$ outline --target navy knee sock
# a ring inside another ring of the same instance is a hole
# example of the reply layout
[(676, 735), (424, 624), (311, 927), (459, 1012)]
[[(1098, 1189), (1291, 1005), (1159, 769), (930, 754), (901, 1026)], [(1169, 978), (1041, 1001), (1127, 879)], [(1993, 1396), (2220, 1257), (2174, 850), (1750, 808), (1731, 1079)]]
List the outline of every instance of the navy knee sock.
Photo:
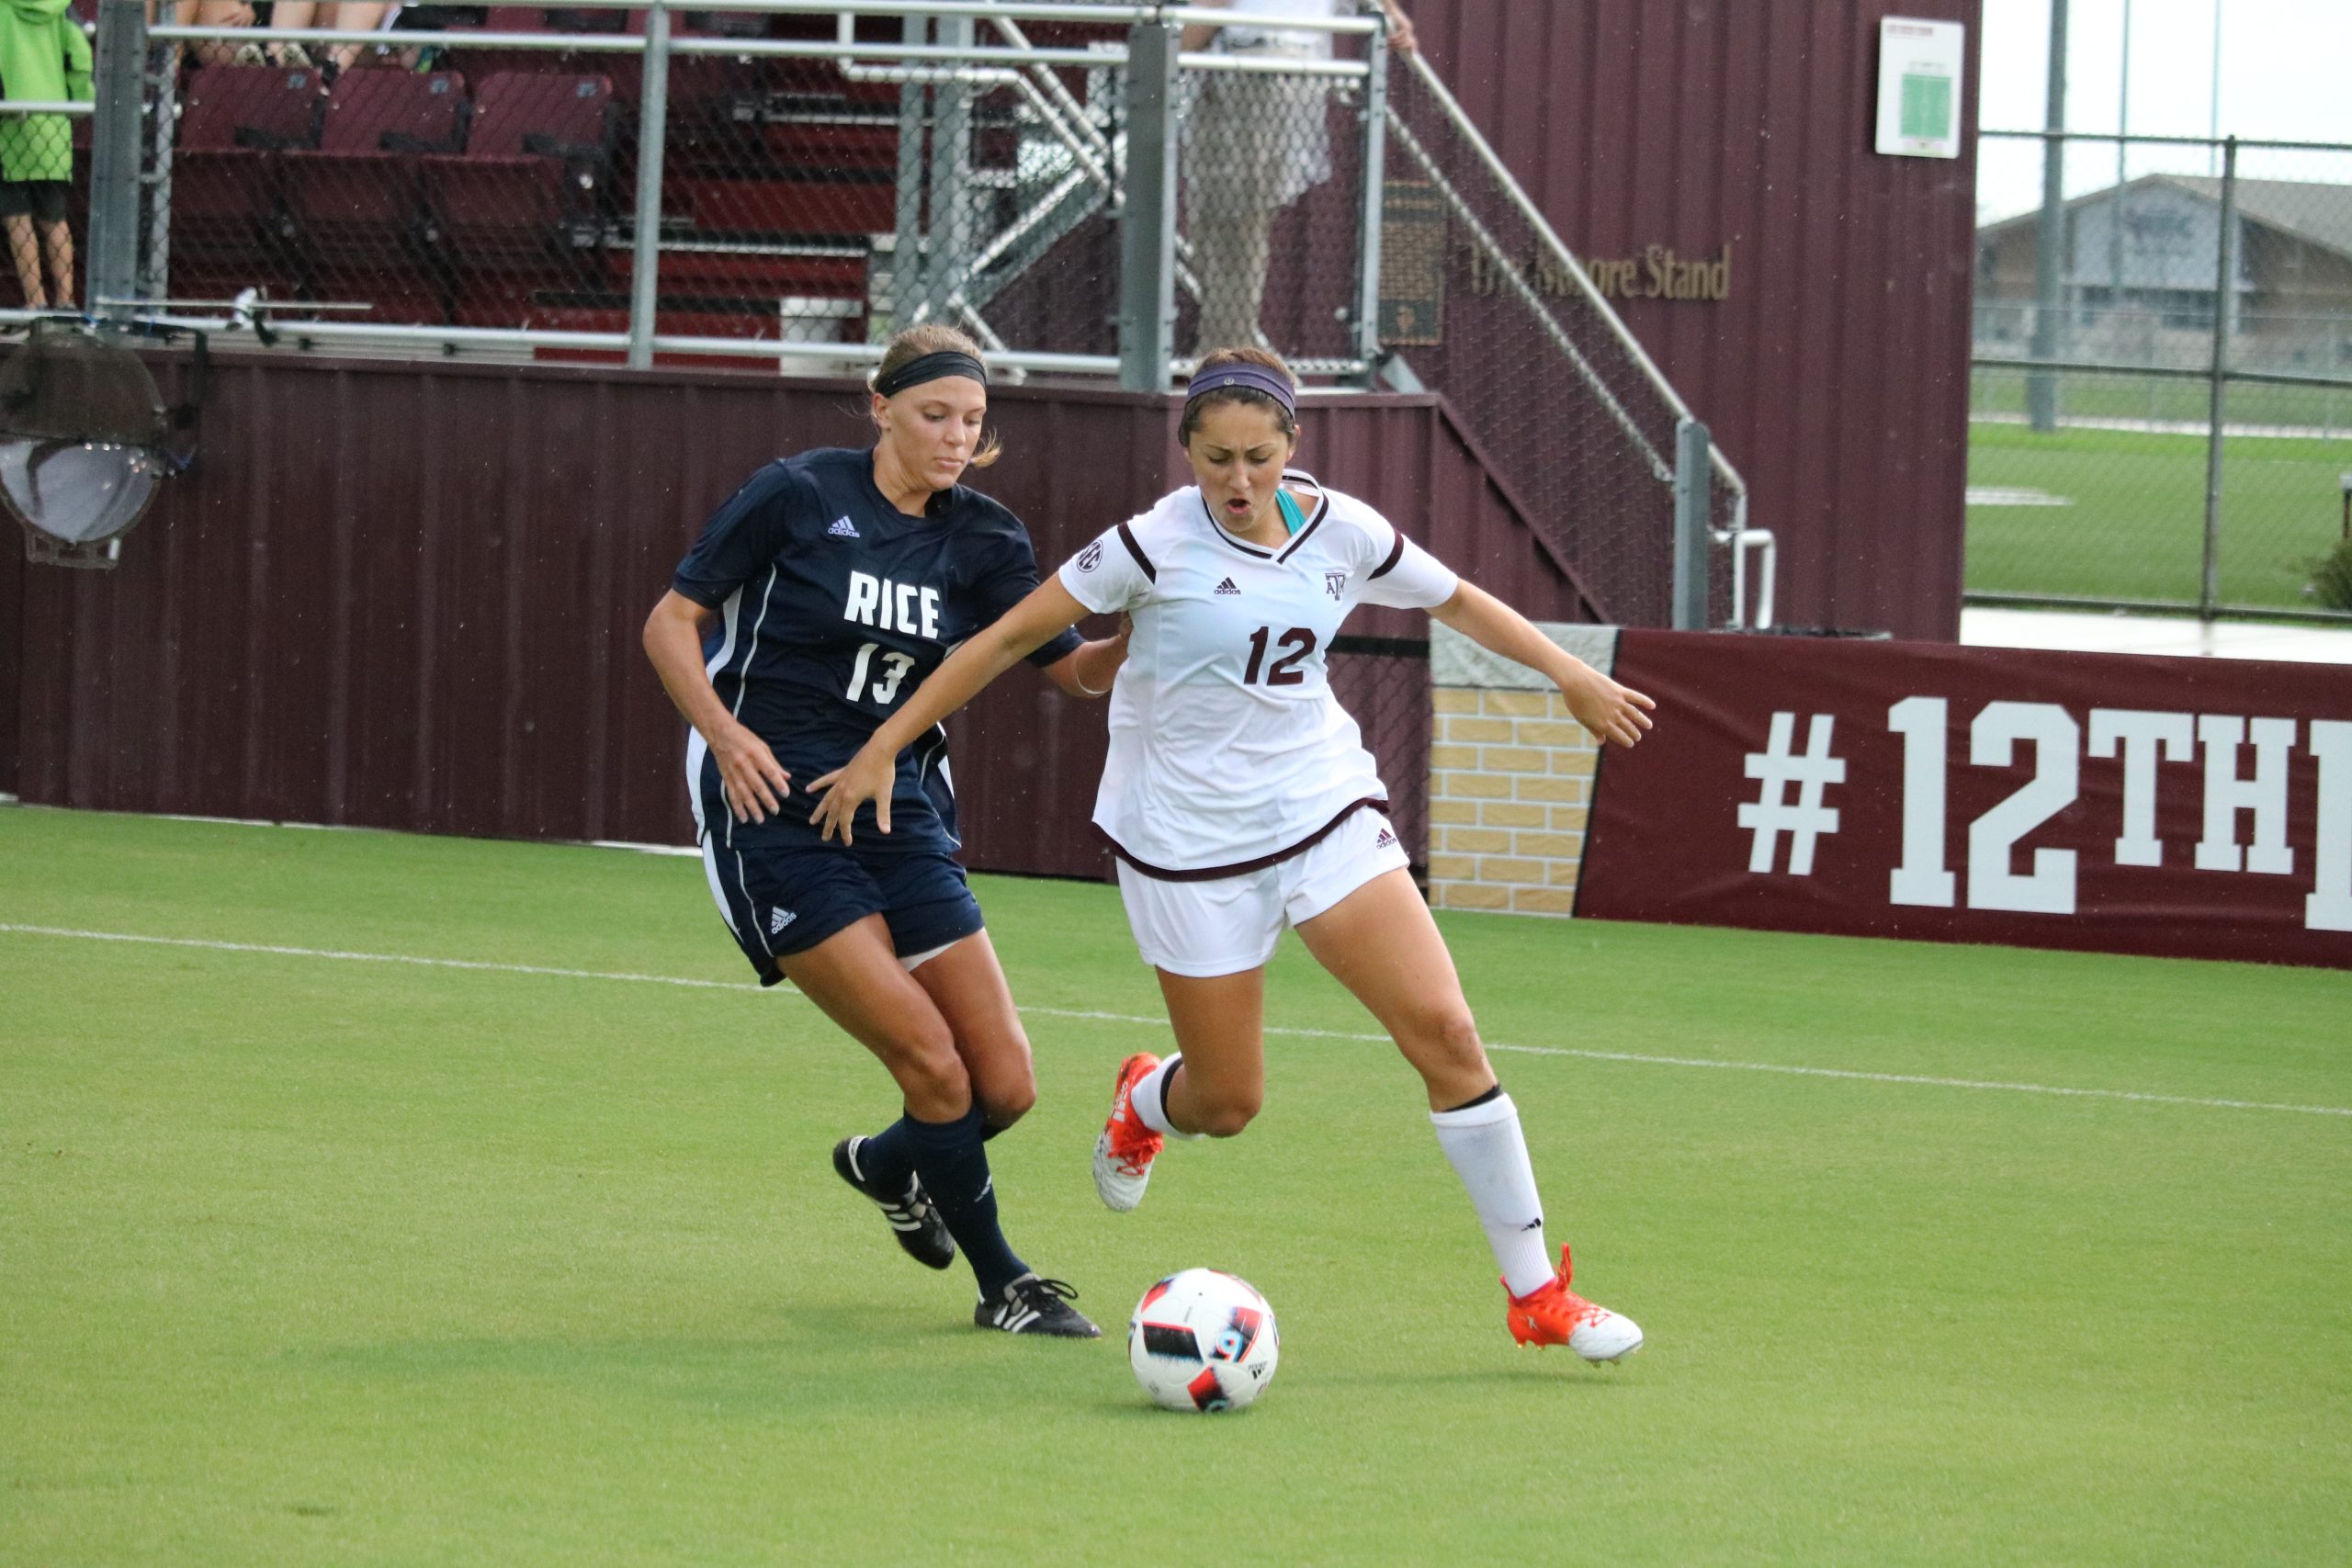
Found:
[[(906, 1192), (907, 1179), (915, 1176), (915, 1140), (907, 1129), (915, 1126), (915, 1119), (902, 1115), (858, 1146), (858, 1170), (884, 1192)], [(994, 1137), (1005, 1129), (984, 1121), (981, 1124), (981, 1144)]]
[(977, 1106), (952, 1122), (933, 1123), (905, 1116), (891, 1131), (904, 1131), (915, 1171), (975, 1274), (983, 1297), (995, 1297), (1013, 1280), (1030, 1271), (1027, 1265), (1013, 1252), (1000, 1228), (989, 1164), (982, 1142), (983, 1117)]
[(876, 1190), (893, 1195), (904, 1192), (914, 1176), (914, 1152), (910, 1132), (912, 1119), (905, 1115), (880, 1132), (865, 1139), (858, 1147), (856, 1158), (857, 1168)]
[[(902, 1192), (915, 1171), (914, 1144), (909, 1129), (915, 1124), (911, 1116), (903, 1116), (882, 1132), (866, 1138), (859, 1146), (856, 1162), (862, 1174), (879, 1190), (891, 1193)], [(983, 1144), (995, 1138), (1004, 1128), (983, 1122), (979, 1136)]]

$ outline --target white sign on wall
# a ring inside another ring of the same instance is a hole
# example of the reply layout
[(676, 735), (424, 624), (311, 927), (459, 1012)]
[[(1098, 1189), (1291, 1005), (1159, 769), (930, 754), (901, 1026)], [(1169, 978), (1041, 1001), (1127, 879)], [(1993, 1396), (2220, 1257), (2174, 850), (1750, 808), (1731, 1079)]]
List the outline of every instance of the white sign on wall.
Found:
[(1883, 154), (1948, 158), (1960, 156), (1965, 38), (1964, 24), (1901, 17), (1883, 17), (1875, 150)]

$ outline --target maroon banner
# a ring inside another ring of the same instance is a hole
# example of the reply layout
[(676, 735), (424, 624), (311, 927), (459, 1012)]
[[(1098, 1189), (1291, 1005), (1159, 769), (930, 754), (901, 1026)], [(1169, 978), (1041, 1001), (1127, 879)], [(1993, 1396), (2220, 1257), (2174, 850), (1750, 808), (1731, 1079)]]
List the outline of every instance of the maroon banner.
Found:
[(2339, 666), (1962, 648), (1940, 644), (1796, 640), (1626, 630), (1619, 639), (1615, 678), (1657, 700), (1657, 730), (1633, 751), (1608, 750), (1600, 769), (1578, 887), (1580, 916), (2352, 967), (2352, 671)]

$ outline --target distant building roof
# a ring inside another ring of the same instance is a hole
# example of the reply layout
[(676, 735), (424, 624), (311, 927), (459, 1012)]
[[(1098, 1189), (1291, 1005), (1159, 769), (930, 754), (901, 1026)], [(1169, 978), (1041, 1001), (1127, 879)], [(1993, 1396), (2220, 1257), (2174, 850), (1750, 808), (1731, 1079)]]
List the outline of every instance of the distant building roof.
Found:
[[(2240, 178), (2236, 183), (2238, 209), (2244, 217), (2352, 260), (2352, 185)], [(2127, 191), (2170, 186), (2214, 206), (2220, 205), (2222, 182), (2217, 177), (2161, 174), (2142, 176), (2128, 183)], [(2033, 210), (1979, 229), (1980, 241), (2038, 225), (2041, 212)], [(2075, 197), (2065, 205), (2068, 211), (2112, 199), (2116, 187), (2109, 186)]]

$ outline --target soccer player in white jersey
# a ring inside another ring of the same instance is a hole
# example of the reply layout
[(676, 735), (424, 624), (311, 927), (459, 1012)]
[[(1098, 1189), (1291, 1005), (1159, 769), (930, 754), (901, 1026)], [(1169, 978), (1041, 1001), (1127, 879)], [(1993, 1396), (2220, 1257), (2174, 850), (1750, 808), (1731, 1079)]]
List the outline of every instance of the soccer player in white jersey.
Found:
[(1111, 704), (1111, 742), (1093, 818), (1117, 854), (1120, 885), (1138, 948), (1158, 972), (1178, 1052), (1126, 1059), (1095, 1155), (1097, 1190), (1114, 1211), (1136, 1206), (1165, 1139), (1238, 1134), (1260, 1110), (1263, 1090), (1263, 970), (1284, 924), (1376, 1017), (1423, 1078), (1438, 1141), (1463, 1181), (1503, 1275), (1509, 1329), (1521, 1345), (1566, 1345), (1589, 1361), (1617, 1361), (1641, 1346), (1637, 1325), (1573, 1292), (1568, 1247), (1552, 1269), (1534, 1178), (1514, 1104), (1495, 1079), (1443, 940), (1408, 872), (1372, 757), (1328, 686), (1324, 658), (1343, 619), (1357, 603), (1425, 608), (1440, 622), (1555, 681), (1575, 717), (1603, 741), (1631, 747), (1649, 726), (1652, 702), (1565, 653), (1510, 607), (1459, 577), (1404, 536), (1374, 508), (1287, 467), (1297, 446), (1294, 381), (1279, 358), (1251, 348), (1211, 354), (1192, 382), (1179, 434), (1197, 480), (1090, 543), (1027, 598), (953, 653), (843, 768), (814, 782), (825, 794), (811, 820), (845, 840), (869, 801), (887, 833), (896, 755), (1028, 652), (1092, 613), (1125, 612), (1134, 628)]

